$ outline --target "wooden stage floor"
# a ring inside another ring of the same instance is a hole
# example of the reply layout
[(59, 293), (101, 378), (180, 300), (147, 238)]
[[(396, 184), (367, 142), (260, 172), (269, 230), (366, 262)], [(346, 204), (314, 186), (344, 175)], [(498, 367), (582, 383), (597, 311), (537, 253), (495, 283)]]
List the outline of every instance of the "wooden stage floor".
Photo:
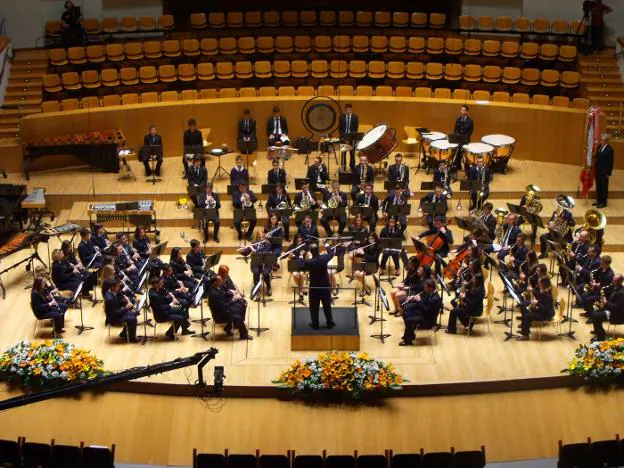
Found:
[[(583, 323), (573, 324), (578, 340), (554, 336), (554, 331), (545, 330), (541, 341), (503, 342), (506, 327), (501, 324), (477, 324), (473, 336), (437, 334), (437, 342), (432, 342), (423, 334), (415, 347), (397, 347), (404, 328), (401, 319), (388, 317), (384, 331), (393, 335), (383, 343), (369, 335), (379, 333), (379, 323), (369, 325), (370, 306), (359, 306), (359, 317), (361, 350), (396, 365), (397, 369), (413, 384), (490, 381), (559, 375), (579, 343), (588, 341), (590, 326)], [(84, 310), (85, 322), (96, 329), (77, 336), (74, 327), (80, 320), (78, 310), (68, 311), (65, 338), (71, 342), (94, 351), (112, 371), (139, 365), (154, 363), (192, 354), (213, 345), (219, 349), (218, 358), (211, 364), (225, 366), (227, 385), (254, 386), (270, 386), (273, 379), (294, 360), (315, 352), (290, 352), (291, 306), (287, 302), (292, 299), (288, 272), (273, 283), (273, 301), (260, 309), (261, 324), (271, 330), (249, 342), (227, 340), (219, 326), (208, 342), (184, 336), (177, 343), (160, 340), (142, 345), (128, 345), (108, 342), (102, 303), (93, 308), (88, 303)], [(185, 229), (190, 237), (199, 235), (189, 214), (172, 206), (176, 198), (185, 193), (185, 182), (180, 178), (181, 166), (179, 158), (168, 158), (165, 163), (164, 181), (154, 187), (141, 177), (136, 181), (117, 181), (116, 175), (73, 170), (33, 174), (29, 182), (12, 173), (5, 182), (28, 184), (29, 188), (46, 187), (46, 196), (57, 213), (56, 225), (75, 219), (86, 225), (88, 219), (84, 212), (87, 202), (94, 200), (130, 200), (154, 197), (164, 239), (172, 245), (187, 246), (178, 234)], [(576, 194), (579, 167), (512, 160), (508, 175), (497, 174), (492, 186), (492, 199), (496, 206), (503, 206), (504, 201), (517, 201), (528, 183), (538, 184), (544, 192), (545, 217), (553, 207), (552, 198), (556, 193)], [(0, 348), (4, 349), (19, 340), (33, 338), (34, 318), (28, 307), (29, 291), (23, 288), (31, 284), (32, 278), (22, 267), (2, 277), (7, 288), (7, 299), (0, 302)], [(615, 171), (611, 181), (611, 202), (605, 210), (610, 222), (606, 232), (607, 250), (614, 258), (614, 270), (623, 272), (624, 254), (617, 253), (624, 248), (624, 214), (620, 202), (624, 195), (624, 179), (621, 171)], [(229, 265), (235, 282), (249, 295), (252, 280), (248, 265), (232, 255), (239, 244), (227, 222), (232, 216), (225, 208), (222, 212), (223, 225), (220, 245), (208, 243), (208, 252), (226, 251), (221, 262)], [(195, 376), (186, 371), (177, 371), (151, 378), (150, 381), (183, 384), (194, 381)], [(286, 163), (292, 177), (304, 176), (303, 156), (298, 156)], [(269, 166), (267, 159), (260, 156), (253, 188), (259, 187)], [(420, 196), (420, 182), (432, 178), (422, 171), (415, 177), (412, 169), (411, 188)], [(422, 232), (415, 203), (407, 234)], [(590, 200), (577, 200), (575, 215), (580, 221), (583, 213), (591, 204)], [(248, 309), (248, 322), (253, 328), (258, 322), (256, 302)], [(347, 305), (354, 297), (343, 292), (336, 306)], [(20, 259), (20, 253), (2, 261), (3, 268)], [(224, 193), (225, 179), (217, 179), (217, 191)], [(339, 281), (343, 287), (350, 287), (348, 279), (345, 273)], [(137, 175), (142, 174), (140, 165), (135, 160), (132, 164)], [(233, 157), (225, 156), (224, 165), (229, 168), (233, 163)], [(493, 320), (502, 318), (496, 314), (500, 301), (494, 303)], [(454, 215), (457, 196), (449, 204), (453, 208), (449, 214)], [(43, 258), (48, 256), (43, 243), (39, 248)], [(191, 311), (192, 318), (199, 318), (199, 308)], [(567, 300), (567, 291), (561, 289), (560, 296)], [(494, 285), (497, 292), (502, 289), (495, 278)], [(460, 214), (466, 215), (467, 204), (464, 196), (464, 209)], [(160, 325), (158, 332), (161, 337), (166, 328)], [(209, 163), (209, 174), (214, 173), (214, 165)], [(41, 333), (37, 339), (48, 337), (48, 333)], [(413, 169), (416, 161), (408, 160)], [(375, 186), (381, 189), (381, 178)], [(456, 240), (462, 233), (455, 231)], [(575, 316), (582, 310), (574, 309)]]

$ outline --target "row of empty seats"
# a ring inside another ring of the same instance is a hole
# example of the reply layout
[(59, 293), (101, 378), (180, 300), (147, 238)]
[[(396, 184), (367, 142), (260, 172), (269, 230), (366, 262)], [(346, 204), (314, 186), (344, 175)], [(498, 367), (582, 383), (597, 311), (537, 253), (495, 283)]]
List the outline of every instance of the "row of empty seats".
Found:
[(492, 32), (502, 33), (541, 34), (563, 35), (574, 34), (572, 35), (583, 34), (585, 30), (585, 26), (583, 20), (576, 20), (571, 23), (566, 20), (561, 19), (553, 20), (552, 23), (546, 18), (536, 18), (532, 20), (526, 17), (518, 17), (514, 19), (507, 16), (500, 16), (495, 18), (491, 16), (480, 16), (476, 17), (468, 15), (462, 15), (459, 19), (459, 27), (460, 31), (468, 32), (475, 31), (491, 33)]
[(559, 457), (557, 465), (558, 468), (586, 468), (619, 467), (624, 466), (624, 441), (620, 440), (619, 435), (616, 434), (615, 439), (592, 441), (589, 437), (585, 442), (564, 444), (559, 440)]
[(0, 440), (0, 466), (9, 466), (13, 468), (28, 468), (35, 467), (58, 468), (110, 468), (114, 467), (115, 451), (115, 444), (111, 448), (100, 446), (86, 446), (83, 442), (78, 446), (56, 444), (53, 439), (50, 444), (44, 443), (27, 442), (24, 437), (17, 440)]
[(440, 80), (457, 82), (462, 81), (474, 83), (482, 82), (491, 84), (502, 83), (510, 85), (541, 86), (547, 87), (578, 88), (580, 81), (580, 74), (574, 71), (541, 70), (533, 68), (486, 66), (471, 64), (463, 66), (456, 63), (443, 64), (434, 62), (390, 62), (353, 60), (349, 62), (339, 60), (330, 62), (317, 60), (312, 61), (296, 60), (298, 61), (219, 62), (215, 63), (203, 62), (197, 65), (187, 63), (176, 66), (172, 65), (133, 67), (124, 67), (119, 71), (114, 68), (76, 72), (66, 72), (62, 74), (46, 74), (42, 80), (45, 92), (74, 91), (86, 88), (113, 87), (123, 85), (130, 86), (139, 84), (172, 83), (179, 80), (185, 82), (198, 80), (207, 81), (211, 80), (292, 78), (301, 79), (311, 78), (320, 79), (328, 78), (339, 79), (402, 79), (435, 81)]
[(550, 97), (539, 93), (532, 96), (526, 93), (490, 92), (485, 90), (477, 90), (438, 88), (398, 86), (394, 88), (387, 86), (378, 86), (374, 88), (368, 85), (357, 86), (343, 85), (336, 87), (324, 85), (316, 88), (311, 86), (300, 86), (296, 88), (292, 86), (273, 87), (269, 86), (257, 88), (252, 87), (211, 89), (156, 92), (116, 94), (106, 95), (101, 98), (97, 96), (88, 96), (79, 100), (75, 98), (42, 102), (43, 112), (54, 112), (124, 105), (223, 98), (243, 98), (289, 96), (319, 96), (346, 97), (353, 96), (408, 97), (484, 101), (541, 105), (552, 105), (557, 107), (587, 109), (590, 102), (584, 98), (570, 98), (563, 96)]
[[(162, 15), (156, 18), (150, 16), (132, 17), (124, 17), (120, 19), (113, 17), (104, 18), (101, 22), (98, 18), (85, 18), (83, 21), (83, 27), (87, 35), (98, 35), (104, 33), (108, 34), (145, 32), (166, 31), (174, 30), (175, 24), (173, 15)], [(46, 37), (54, 39), (60, 37), (62, 33), (62, 25), (60, 21), (55, 20), (46, 22)]]
[(280, 11), (221, 12), (203, 13), (191, 13), (190, 18), (190, 24), (193, 29), (199, 30), (208, 28), (213, 29), (233, 28), (310, 27), (318, 26), (325, 27), (364, 27), (427, 28), (442, 29), (446, 24), (446, 17), (445, 13), (399, 12), (377, 11), (357, 11), (343, 10), (339, 11), (325, 10), (319, 12), (311, 10), (298, 11), (290, 10)]
[(321, 35), (319, 36), (279, 36), (274, 38), (269, 36), (255, 38), (250, 36), (237, 38), (233, 37), (175, 40), (116, 43), (105, 45), (93, 45), (85, 47), (58, 48), (49, 50), (50, 63), (54, 66), (77, 65), (88, 63), (119, 62), (136, 60), (168, 58), (243, 54), (292, 53), (399, 53), (441, 55), (454, 56), (520, 58), (524, 60), (533, 60), (573, 62), (577, 59), (577, 46), (527, 42), (471, 39), (413, 36), (375, 36)]

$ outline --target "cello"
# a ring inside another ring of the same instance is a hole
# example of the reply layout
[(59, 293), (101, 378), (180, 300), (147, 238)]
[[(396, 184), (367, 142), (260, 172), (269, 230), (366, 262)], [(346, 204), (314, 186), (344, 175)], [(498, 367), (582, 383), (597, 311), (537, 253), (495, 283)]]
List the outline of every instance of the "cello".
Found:
[(469, 257), (471, 251), (468, 245), (463, 248), (464, 249), (460, 249), (454, 259), (450, 261), (444, 269), (444, 277), (449, 280), (454, 279), (460, 270), (465, 259)]
[(429, 266), (433, 264), (435, 260), (435, 256), (437, 252), (441, 250), (445, 242), (439, 231), (434, 234), (430, 234), (420, 241), (425, 244), (427, 248), (425, 252), (420, 251), (415, 255), (418, 259), (421, 266)]

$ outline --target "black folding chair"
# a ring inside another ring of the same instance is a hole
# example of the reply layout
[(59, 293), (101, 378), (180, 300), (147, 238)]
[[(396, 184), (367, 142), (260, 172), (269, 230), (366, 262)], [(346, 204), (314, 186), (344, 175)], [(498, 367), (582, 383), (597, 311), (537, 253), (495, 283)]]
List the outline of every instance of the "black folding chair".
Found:
[(617, 439), (609, 440), (595, 441), (591, 443), (591, 448), (592, 466), (601, 468), (605, 466), (612, 467), (624, 466), (624, 455), (621, 451), (620, 442), (619, 438), (615, 438)]
[(467, 468), (484, 468), (486, 464), (485, 451), (483, 446), (481, 451), (459, 451), (455, 452), (454, 457), (454, 462), (456, 467)]
[(81, 452), (80, 447), (76, 446), (62, 445), (52, 445), (52, 459), (51, 464), (52, 468), (77, 468), (81, 466)]
[(226, 460), (224, 454), (197, 454), (195, 449), (194, 452), (194, 461), (193, 468), (226, 468), (227, 466)]
[(51, 459), (51, 447), (49, 444), (29, 442), (25, 442), (22, 447), (22, 453), (23, 461), (22, 468), (31, 468), (46, 467), (50, 465)]
[(257, 460), (254, 455), (246, 454), (235, 454), (227, 456), (227, 460), (228, 466), (230, 468), (256, 468)]
[(355, 468), (355, 458), (351, 455), (328, 455), (325, 460), (325, 468)]
[(0, 465), (5, 466), (3, 465), (9, 464), (12, 466), (18, 466), (19, 456), (19, 449), (17, 441), (9, 440), (4, 440), (0, 439)]
[(561, 441), (559, 441), (559, 453), (558, 468), (591, 468), (591, 448), (589, 443), (575, 443), (563, 445)]
[(422, 458), (420, 454), (416, 453), (417, 454), (399, 454), (393, 455), (391, 464), (392, 468), (422, 468)]
[(289, 468), (289, 461), (287, 455), (261, 455), (259, 458), (259, 468)]
[(423, 457), (423, 468), (453, 468), (453, 454), (450, 452), (431, 452), (429, 453), (425, 453)]
[(112, 448), (96, 446), (88, 446), (83, 448), (83, 461), (85, 467), (94, 468), (114, 468), (114, 458), (115, 446), (113, 443)]
[(381, 455), (359, 455), (357, 459), (357, 468), (387, 468), (387, 461), (385, 456)]
[(300, 455), (295, 457), (293, 465), (293, 468), (323, 468), (323, 458), (319, 455)]

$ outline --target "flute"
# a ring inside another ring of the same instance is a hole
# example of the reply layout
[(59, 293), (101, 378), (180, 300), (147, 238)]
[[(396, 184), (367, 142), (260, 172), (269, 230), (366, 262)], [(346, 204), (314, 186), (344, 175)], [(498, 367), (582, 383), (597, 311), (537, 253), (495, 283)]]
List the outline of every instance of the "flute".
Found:
[(409, 302), (414, 300), (422, 295), (425, 291), (423, 291), (417, 294), (412, 296), (408, 296), (405, 301), (404, 301), (400, 304), (403, 305)]

